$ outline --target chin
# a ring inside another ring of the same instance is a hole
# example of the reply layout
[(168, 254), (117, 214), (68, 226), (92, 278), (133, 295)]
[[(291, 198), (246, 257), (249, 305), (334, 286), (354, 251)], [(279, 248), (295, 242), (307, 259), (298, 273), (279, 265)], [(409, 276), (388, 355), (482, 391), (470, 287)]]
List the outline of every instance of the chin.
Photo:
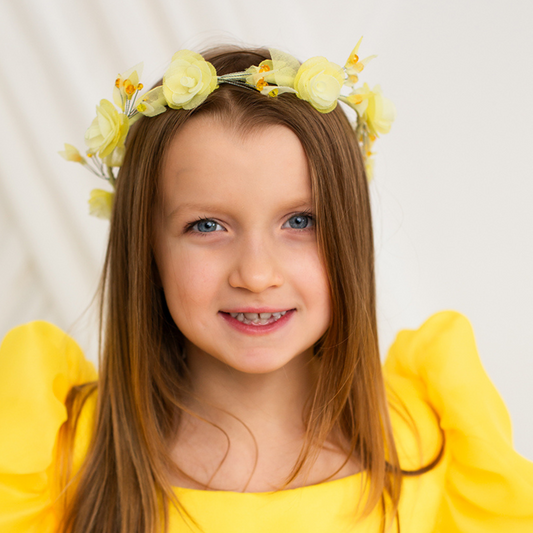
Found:
[(248, 374), (264, 374), (273, 373), (287, 367), (295, 364), (299, 366), (299, 362), (312, 356), (312, 348), (295, 355), (286, 353), (282, 353), (278, 350), (266, 349), (253, 349), (224, 360), (223, 362), (230, 367), (240, 372)]

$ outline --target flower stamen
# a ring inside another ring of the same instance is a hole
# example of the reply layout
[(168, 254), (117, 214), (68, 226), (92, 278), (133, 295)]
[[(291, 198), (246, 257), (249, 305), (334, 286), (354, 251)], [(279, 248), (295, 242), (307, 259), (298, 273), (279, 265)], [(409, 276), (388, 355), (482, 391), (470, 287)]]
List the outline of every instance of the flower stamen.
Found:
[(264, 89), (268, 84), (267, 83), (264, 79), (265, 78), (262, 78), (257, 81), (256, 88), (260, 91)]
[(128, 98), (132, 98), (131, 97), (136, 90), (136, 88), (134, 84), (128, 79), (124, 81), (124, 88), (126, 95), (127, 93)]

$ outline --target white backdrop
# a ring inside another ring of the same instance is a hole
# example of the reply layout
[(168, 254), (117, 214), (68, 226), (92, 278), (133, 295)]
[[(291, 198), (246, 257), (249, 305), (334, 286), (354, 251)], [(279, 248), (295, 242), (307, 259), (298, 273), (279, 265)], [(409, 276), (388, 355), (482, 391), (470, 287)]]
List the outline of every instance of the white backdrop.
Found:
[(38, 318), (49, 320), (70, 331), (92, 358), (96, 353), (95, 312), (84, 313), (96, 288), (106, 240), (107, 223), (87, 216), (88, 191), (102, 184), (78, 165), (65, 162), (56, 154), (67, 141), (83, 149), (83, 134), (93, 118), (97, 101), (110, 97), (116, 74), (143, 60), (145, 64), (143, 82), (147, 87), (162, 75), (173, 53), (182, 47), (197, 50), (222, 41), (271, 46), (288, 51), (303, 60), (319, 54), (342, 65), (360, 35), (364, 35), (361, 55), (379, 54), (363, 73), (365, 82), (381, 83), (384, 93), (396, 103), (399, 114), (390, 134), (379, 141), (375, 180), (372, 186), (376, 230), (381, 338), (385, 350), (398, 329), (417, 326), (433, 312), (450, 307), (464, 313), (473, 321), (483, 362), (510, 409), (514, 423), (516, 448), (533, 460), (533, 208), (533, 99), (532, 38), (533, 3), (522, 0), (291, 0), (242, 0), (0, 0), (0, 335), (16, 324)]

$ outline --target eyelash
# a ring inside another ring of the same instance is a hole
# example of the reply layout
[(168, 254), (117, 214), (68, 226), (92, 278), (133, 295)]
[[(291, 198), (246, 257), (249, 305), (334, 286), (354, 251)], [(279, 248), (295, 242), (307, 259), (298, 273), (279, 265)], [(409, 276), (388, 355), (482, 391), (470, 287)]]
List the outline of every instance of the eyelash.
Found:
[[(291, 219), (298, 216), (303, 216), (309, 218), (313, 224), (309, 227), (308, 227), (295, 231), (307, 231), (314, 227), (315, 223), (315, 217), (309, 209), (305, 211), (296, 213), (292, 215), (288, 218), (286, 222)], [(218, 224), (214, 219), (206, 217), (199, 217), (193, 221), (189, 223), (185, 226), (184, 233), (191, 232), (196, 225), (202, 222), (207, 221), (212, 221)], [(205, 232), (195, 231), (198, 235), (205, 236), (211, 233), (216, 233), (214, 232)], [(295, 229), (294, 227), (289, 229)]]

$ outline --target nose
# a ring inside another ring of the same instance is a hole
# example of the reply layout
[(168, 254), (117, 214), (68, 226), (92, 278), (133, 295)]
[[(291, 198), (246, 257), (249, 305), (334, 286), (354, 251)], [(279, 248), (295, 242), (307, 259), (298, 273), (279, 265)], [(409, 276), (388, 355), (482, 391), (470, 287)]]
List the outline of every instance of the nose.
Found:
[(279, 255), (276, 254), (274, 249), (263, 240), (253, 239), (249, 239), (242, 242), (235, 256), (233, 267), (229, 276), (229, 283), (231, 287), (238, 288), (242, 288), (254, 293), (260, 293), (272, 287), (279, 287), (283, 282), (283, 278), (279, 261)]

